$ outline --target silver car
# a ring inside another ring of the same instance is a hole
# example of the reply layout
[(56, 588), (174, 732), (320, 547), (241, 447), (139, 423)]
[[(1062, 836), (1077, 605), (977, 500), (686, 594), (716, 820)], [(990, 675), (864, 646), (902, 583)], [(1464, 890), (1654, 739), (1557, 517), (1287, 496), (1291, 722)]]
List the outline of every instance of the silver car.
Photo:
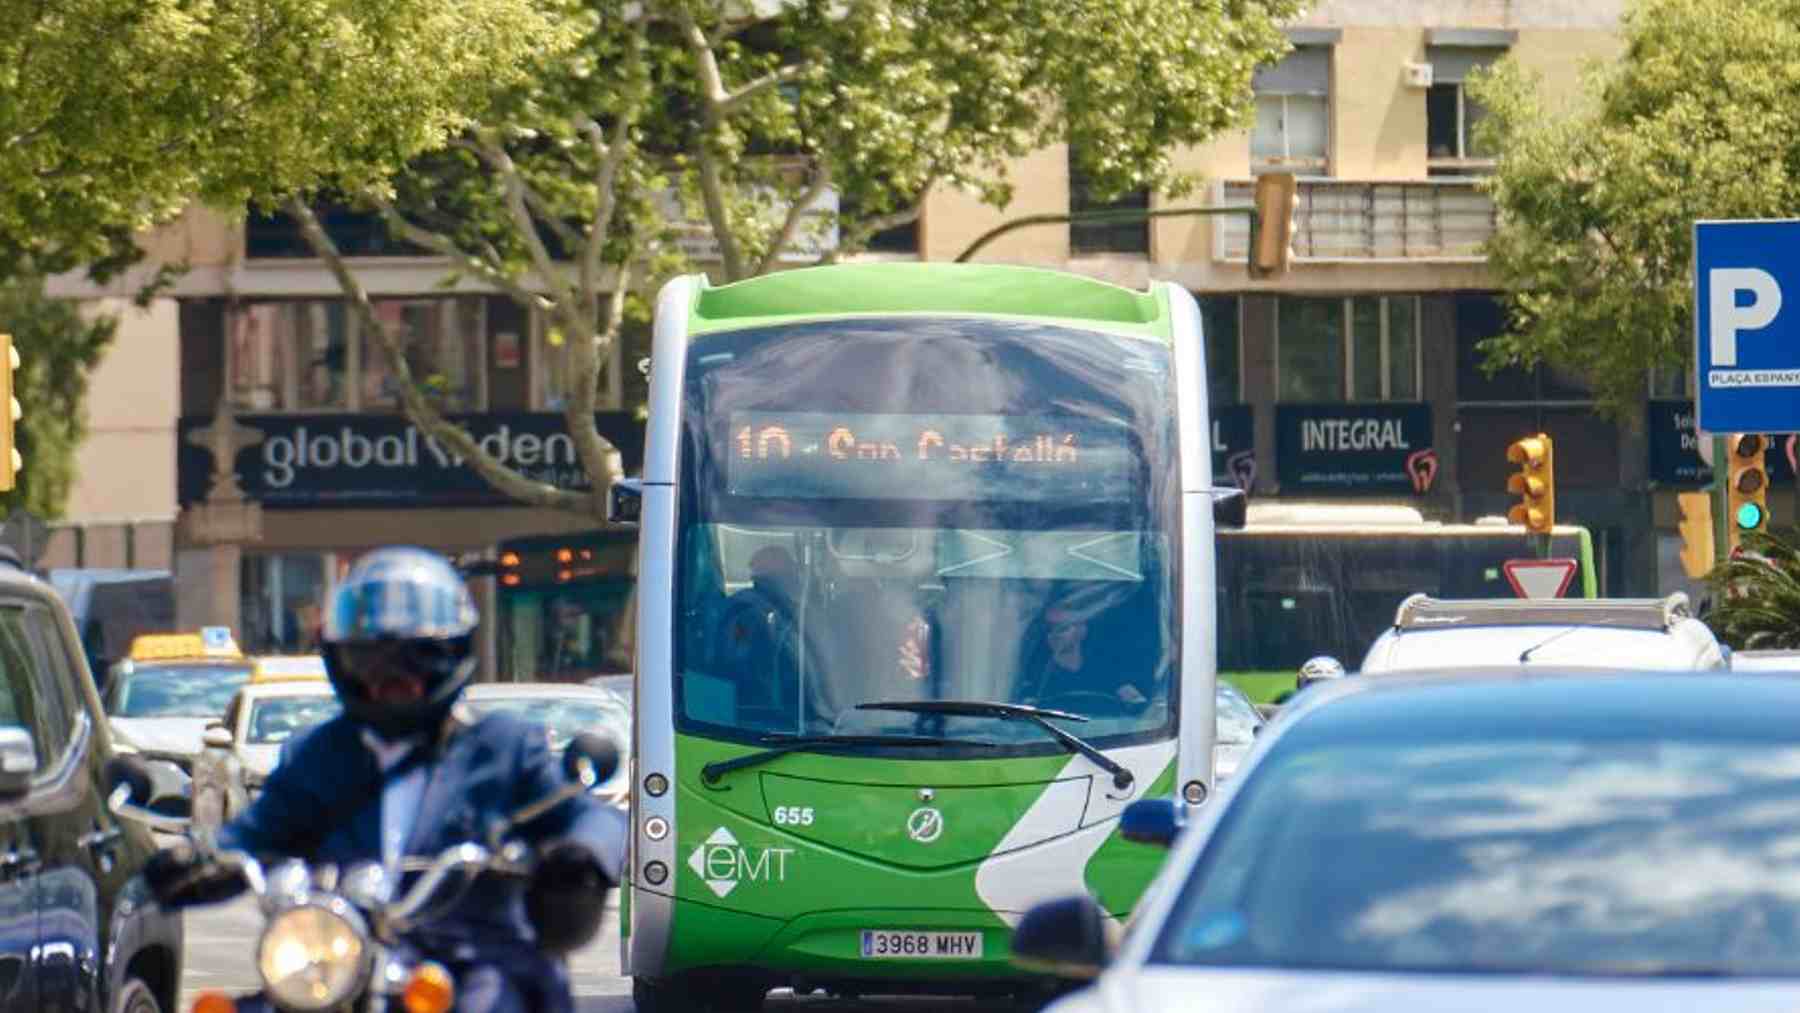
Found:
[(1800, 1009), (1800, 699), (1800, 678), (1769, 674), (1533, 671), (1441, 672), (1346, 680), (1308, 692), (1265, 731), (1237, 776), (1184, 826), (1172, 801), (1137, 802), (1121, 819), (1126, 836), (1171, 844), (1169, 859), (1124, 932), (1085, 895), (1054, 901), (1027, 912), (1014, 934), (1013, 953), (1022, 967), (1092, 984), (1052, 1005), (1052, 1013), (1115, 1011), (1460, 1011), (1767, 1011)]

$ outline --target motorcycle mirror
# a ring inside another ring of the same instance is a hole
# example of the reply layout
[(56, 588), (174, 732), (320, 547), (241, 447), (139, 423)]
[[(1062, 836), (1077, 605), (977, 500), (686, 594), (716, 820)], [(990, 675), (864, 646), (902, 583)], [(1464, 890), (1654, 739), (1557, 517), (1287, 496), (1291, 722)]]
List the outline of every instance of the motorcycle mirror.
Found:
[(593, 732), (576, 733), (565, 748), (563, 756), (564, 769), (570, 780), (589, 790), (608, 781), (620, 767), (621, 758), (618, 746), (609, 736)]
[(152, 775), (147, 764), (140, 756), (129, 754), (119, 754), (108, 761), (104, 772), (110, 795), (122, 787), (127, 788), (129, 792), (124, 801), (141, 806), (146, 806), (152, 801), (154, 792)]
[(116, 814), (152, 828), (177, 833), (187, 832), (190, 824), (191, 800), (169, 796), (156, 798), (153, 774), (147, 763), (137, 755), (121, 754), (108, 761), (104, 774), (108, 787), (107, 808)]

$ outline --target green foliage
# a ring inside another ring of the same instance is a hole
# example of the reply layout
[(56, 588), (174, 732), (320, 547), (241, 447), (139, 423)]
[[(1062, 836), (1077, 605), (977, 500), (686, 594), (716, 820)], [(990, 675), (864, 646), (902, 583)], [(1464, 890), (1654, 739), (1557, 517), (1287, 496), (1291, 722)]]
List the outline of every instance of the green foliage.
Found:
[(1472, 88), (1490, 113), (1482, 128), (1484, 141), (1504, 154), (1490, 188), (1501, 212), (1501, 226), (1488, 247), (1489, 267), (1510, 291), (1511, 329), (1486, 347), (1491, 367), (1546, 361), (1577, 370), (1593, 380), (1604, 409), (1619, 410), (1642, 398), (1648, 368), (1688, 366), (1692, 347), (1691, 231), (1695, 219), (1788, 217), (1800, 203), (1800, 0), (1644, 0), (1624, 21), (1625, 53), (1617, 63), (1589, 68), (1582, 100), (1567, 109), (1552, 105), (1539, 82), (1504, 62)]
[(1749, 533), (1741, 541), (1747, 554), (1744, 558), (1722, 560), (1706, 578), (1713, 591), (1713, 608), (1705, 618), (1719, 640), (1738, 650), (1800, 648), (1800, 548), (1796, 548), (1795, 531), (1784, 536), (1771, 533)]
[[(1289, 46), (1277, 24), (1300, 12), (1306, 0), (647, 0), (545, 0), (580, 41), (569, 49), (544, 54), (528, 80), (500, 96), (443, 150), (416, 160), (390, 183), (352, 194), (382, 212), (394, 237), (451, 259), (456, 269), (502, 288), (565, 338), (574, 393), (565, 408), (573, 439), (598, 489), (603, 449), (590, 421), (599, 364), (629, 318), (644, 312), (631, 293), (671, 274), (704, 265), (720, 281), (736, 281), (794, 262), (858, 252), (880, 229), (913, 222), (933, 188), (959, 187), (998, 207), (1010, 201), (1009, 161), (1057, 142), (1071, 142), (1100, 196), (1143, 187), (1178, 194), (1195, 182), (1176, 171), (1169, 154), (1247, 122), (1254, 68), (1278, 59)], [(473, 457), (475, 469), (509, 496), (541, 505), (595, 512), (601, 503), (529, 481), (482, 454), (415, 397), (406, 409), (415, 422)], [(346, 294), (359, 305), (360, 282), (321, 231), (309, 230), (309, 242), (332, 265)], [(808, 212), (828, 190), (838, 195), (838, 210)], [(840, 238), (822, 257), (817, 239), (835, 225)], [(382, 341), (399, 376), (397, 344)]]
[(362, 186), (458, 129), (491, 91), (521, 79), (526, 63), (573, 40), (531, 0), (257, 0), (251, 4), (200, 0), (0, 0), (0, 184), (0, 276), (130, 257), (130, 235), (173, 214), (195, 197), (236, 206), (321, 183)]
[(70, 302), (45, 296), (41, 279), (26, 279), (0, 285), (0, 333), (10, 334), (22, 360), (15, 377), (15, 395), (24, 411), (15, 435), (25, 465), (12, 492), (0, 494), (0, 516), (20, 507), (47, 521), (61, 517), (75, 478), (75, 452), (87, 432), (85, 406), (89, 374), (113, 339), (117, 321), (109, 317), (85, 319)]
[[(554, 254), (573, 255), (597, 226), (607, 231), (606, 263), (647, 263), (651, 274), (683, 266), (674, 218), (703, 222), (723, 251), (725, 281), (760, 273), (832, 221), (829, 215), (787, 225), (787, 208), (829, 185), (840, 197), (841, 252), (855, 252), (879, 226), (914, 217), (919, 200), (934, 186), (967, 188), (997, 206), (1010, 200), (1009, 161), (1054, 142), (1073, 141), (1098, 189), (1115, 193), (1143, 187), (1179, 193), (1195, 182), (1175, 170), (1169, 153), (1247, 123), (1252, 71), (1288, 49), (1277, 23), (1300, 12), (1305, 0), (1063, 0), (803, 0), (712, 3), (689, 0), (627, 5), (615, 0), (567, 0), (562, 21), (583, 33), (580, 45), (542, 62), (533, 78), (498, 104), (473, 133), (500, 143), (526, 188), (538, 235)], [(441, 234), (487, 267), (519, 279), (532, 267), (530, 240), (506, 205), (504, 171), (472, 144), (419, 163), (398, 185), (397, 203), (413, 223)]]

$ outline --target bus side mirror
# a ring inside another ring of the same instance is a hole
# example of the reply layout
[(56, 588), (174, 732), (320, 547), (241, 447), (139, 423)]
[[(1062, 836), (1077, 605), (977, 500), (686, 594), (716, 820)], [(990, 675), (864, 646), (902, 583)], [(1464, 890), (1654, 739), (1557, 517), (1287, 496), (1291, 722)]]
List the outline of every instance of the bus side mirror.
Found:
[(1119, 831), (1124, 840), (1166, 847), (1171, 846), (1178, 835), (1182, 825), (1181, 813), (1173, 798), (1144, 798), (1131, 803), (1122, 812)]
[(1216, 528), (1226, 528), (1241, 529), (1247, 524), (1247, 497), (1243, 489), (1231, 488), (1214, 488), (1211, 492), (1213, 500), (1214, 523)]
[(642, 480), (633, 478), (622, 478), (614, 481), (610, 486), (607, 501), (607, 522), (613, 524), (638, 524), (641, 518), (642, 492)]

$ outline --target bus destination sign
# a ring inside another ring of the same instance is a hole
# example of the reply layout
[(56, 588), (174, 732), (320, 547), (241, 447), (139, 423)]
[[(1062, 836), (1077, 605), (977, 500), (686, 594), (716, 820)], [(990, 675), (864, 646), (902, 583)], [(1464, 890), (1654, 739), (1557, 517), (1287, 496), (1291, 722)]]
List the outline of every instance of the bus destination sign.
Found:
[(1124, 423), (1086, 417), (940, 414), (925, 415), (740, 412), (731, 414), (727, 472), (728, 494), (743, 497), (981, 501), (1125, 500), (1131, 496), (1135, 483), (1136, 444)]

